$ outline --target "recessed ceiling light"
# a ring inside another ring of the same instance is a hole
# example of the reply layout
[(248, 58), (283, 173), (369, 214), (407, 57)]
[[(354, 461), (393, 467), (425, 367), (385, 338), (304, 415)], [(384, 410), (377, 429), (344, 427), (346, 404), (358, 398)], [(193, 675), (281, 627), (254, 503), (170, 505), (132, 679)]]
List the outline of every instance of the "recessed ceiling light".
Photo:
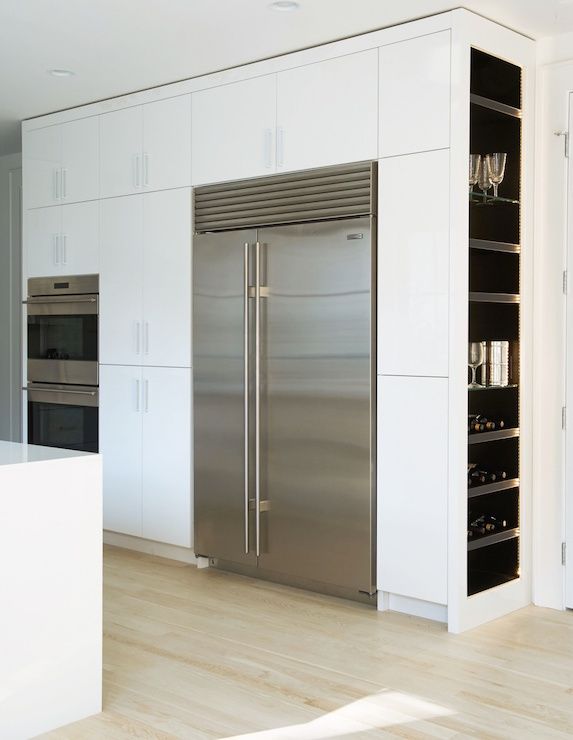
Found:
[(74, 75), (75, 74), (73, 71), (65, 69), (50, 69), (52, 70), (48, 70), (48, 75), (49, 74), (55, 77), (70, 77)]
[(282, 12), (289, 12), (294, 11), (299, 9), (300, 7), (299, 3), (292, 0), (277, 0), (271, 3), (268, 7), (272, 10)]

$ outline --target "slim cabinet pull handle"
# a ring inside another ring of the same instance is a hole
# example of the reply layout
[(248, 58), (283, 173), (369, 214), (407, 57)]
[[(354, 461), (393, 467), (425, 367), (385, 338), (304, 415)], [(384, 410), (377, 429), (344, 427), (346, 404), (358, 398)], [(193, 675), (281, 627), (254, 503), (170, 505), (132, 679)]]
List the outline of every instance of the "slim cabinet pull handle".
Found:
[(245, 554), (249, 554), (249, 457), (249, 369), (250, 365), (249, 360), (249, 242), (244, 244), (244, 267), (243, 340), (244, 362), (244, 475), (244, 548)]
[(61, 261), (62, 265), (67, 265), (67, 236), (68, 235), (64, 234), (61, 237), (62, 241), (61, 252)]
[(53, 234), (53, 261), (54, 265), (59, 265), (59, 235), (57, 234)]
[(60, 197), (60, 168), (54, 168), (54, 199), (59, 201)]
[(134, 154), (134, 185), (136, 189), (141, 188), (141, 154)]
[(255, 356), (255, 522), (256, 556), (260, 557), (260, 294), (260, 242), (257, 241), (255, 245)]
[(149, 383), (148, 379), (144, 379), (144, 412), (148, 414), (149, 408)]
[(65, 199), (67, 196), (67, 168), (62, 168), (61, 171), (61, 183), (62, 195), (61, 197)]

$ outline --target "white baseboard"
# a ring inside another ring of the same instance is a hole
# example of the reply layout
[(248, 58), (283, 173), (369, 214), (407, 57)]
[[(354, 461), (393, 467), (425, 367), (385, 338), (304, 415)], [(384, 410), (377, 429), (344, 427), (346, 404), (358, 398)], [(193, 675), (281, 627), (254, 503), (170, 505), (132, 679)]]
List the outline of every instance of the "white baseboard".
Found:
[(104, 530), (103, 537), (104, 544), (108, 544), (114, 546), (164, 558), (178, 561), (193, 565), (197, 565), (197, 559), (194, 553), (191, 549), (178, 546), (161, 543), (115, 532)]
[(385, 592), (379, 592), (378, 597), (378, 611), (384, 611), (389, 610), (427, 619), (446, 624), (448, 620), (447, 606), (435, 603)]

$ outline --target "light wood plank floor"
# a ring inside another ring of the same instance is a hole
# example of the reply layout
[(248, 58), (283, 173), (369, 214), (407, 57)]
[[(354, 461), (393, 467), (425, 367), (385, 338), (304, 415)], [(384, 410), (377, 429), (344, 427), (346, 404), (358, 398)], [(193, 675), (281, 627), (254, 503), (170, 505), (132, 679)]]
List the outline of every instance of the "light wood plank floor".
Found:
[(249, 738), (255, 740), (323, 740), (327, 738), (536, 738), (573, 738), (573, 615), (531, 607), (466, 634), (454, 637), (432, 622), (390, 613), (380, 614), (370, 607), (207, 569), (202, 569), (110, 547), (105, 551), (105, 590), (104, 713), (44, 736), (53, 740), (77, 740), (139, 738)]

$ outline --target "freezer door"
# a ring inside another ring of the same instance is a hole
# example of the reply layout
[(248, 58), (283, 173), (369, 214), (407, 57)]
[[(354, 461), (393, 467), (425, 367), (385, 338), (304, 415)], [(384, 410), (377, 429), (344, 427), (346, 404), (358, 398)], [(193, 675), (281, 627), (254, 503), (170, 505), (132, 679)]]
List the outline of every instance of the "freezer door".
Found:
[(261, 292), (260, 351), (261, 360), (260, 453), (260, 548), (259, 567), (292, 577), (372, 593), (374, 589), (373, 555), (374, 477), (373, 446), (374, 397), (372, 366), (374, 333), (372, 296), (373, 262), (370, 217), (259, 230), (261, 262)]
[(248, 298), (248, 282), (252, 284), (254, 244), (256, 237), (255, 231), (237, 231), (215, 234), (195, 235), (193, 245), (193, 365), (194, 391), (194, 480), (195, 550), (197, 554), (245, 564), (257, 564), (254, 547), (255, 515), (253, 504), (249, 507), (253, 477), (253, 460), (247, 464), (249, 438), (253, 436), (250, 407), (253, 389), (244, 380), (250, 374), (249, 359), (254, 340), (250, 327), (254, 300)]

